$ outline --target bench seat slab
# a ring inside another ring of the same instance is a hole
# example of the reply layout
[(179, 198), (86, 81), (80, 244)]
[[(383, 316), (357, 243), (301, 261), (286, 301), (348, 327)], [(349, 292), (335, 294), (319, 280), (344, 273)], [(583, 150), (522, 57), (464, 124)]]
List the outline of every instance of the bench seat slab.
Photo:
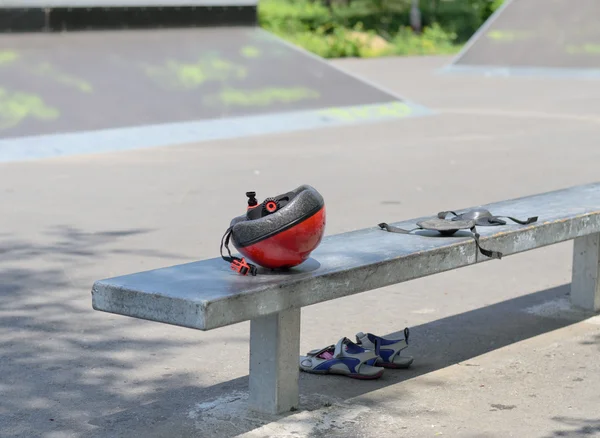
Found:
[[(478, 252), (471, 234), (458, 232), (454, 237), (440, 237), (435, 232), (421, 231), (408, 235), (384, 232), (376, 224), (369, 228), (326, 237), (308, 261), (285, 274), (262, 270), (257, 277), (237, 275), (220, 257), (96, 281), (92, 289), (93, 309), (201, 330), (208, 330), (281, 312), (458, 268), (489, 260)], [(511, 223), (497, 227), (478, 227), (483, 247), (498, 250), (508, 255), (587, 236), (600, 232), (600, 183), (596, 183), (482, 206), (497, 215), (508, 215), (522, 219), (538, 215), (538, 222), (525, 226)], [(380, 221), (411, 229), (422, 218), (392, 224), (389, 217), (382, 217)], [(576, 245), (587, 247), (594, 241), (586, 238)], [(453, 207), (440, 202), (439, 211)], [(221, 237), (215, 236), (215, 250)], [(589, 282), (581, 287), (590, 291)]]

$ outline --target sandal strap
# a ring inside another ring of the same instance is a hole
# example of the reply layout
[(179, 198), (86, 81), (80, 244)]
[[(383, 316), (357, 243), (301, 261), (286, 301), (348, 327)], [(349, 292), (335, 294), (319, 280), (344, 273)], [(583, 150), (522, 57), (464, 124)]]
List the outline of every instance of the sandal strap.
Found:
[[(395, 340), (391, 340), (369, 333), (363, 333), (361, 332), (357, 334), (357, 340), (360, 338), (366, 337), (371, 344), (373, 344), (373, 348), (376, 355), (387, 362), (393, 362), (394, 358), (398, 356), (400, 352), (408, 347), (408, 341), (410, 333), (408, 326), (404, 330), (404, 339)], [(381, 354), (381, 349), (386, 350), (391, 350), (392, 353), (384, 359)]]
[[(360, 366), (370, 361), (375, 361), (378, 357), (375, 351), (365, 349), (357, 344), (353, 342), (347, 337), (343, 337), (338, 341), (336, 345), (334, 354), (334, 358), (349, 357), (354, 358), (360, 360), (359, 364), (356, 368), (358, 372)], [(354, 353), (345, 351), (343, 347), (346, 345), (363, 351)]]

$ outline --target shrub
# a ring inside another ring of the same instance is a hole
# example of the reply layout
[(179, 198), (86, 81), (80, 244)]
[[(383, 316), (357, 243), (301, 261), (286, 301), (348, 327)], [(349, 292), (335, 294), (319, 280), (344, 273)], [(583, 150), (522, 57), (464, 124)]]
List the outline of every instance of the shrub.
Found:
[(394, 54), (399, 55), (419, 55), (448, 54), (457, 52), (460, 46), (456, 45), (455, 41), (457, 37), (455, 33), (445, 31), (439, 24), (436, 23), (424, 29), (421, 35), (415, 35), (410, 27), (402, 27), (393, 40), (395, 49)]
[(349, 57), (368, 57), (389, 55), (444, 54), (456, 52), (461, 44), (467, 40), (502, 2), (502, 0), (421, 0), (421, 8), (423, 31), (420, 35), (414, 34), (409, 26), (411, 0), (330, 0), (330, 6), (323, 0), (260, 0), (259, 5), (259, 22), (262, 27), (314, 53), (326, 58)]

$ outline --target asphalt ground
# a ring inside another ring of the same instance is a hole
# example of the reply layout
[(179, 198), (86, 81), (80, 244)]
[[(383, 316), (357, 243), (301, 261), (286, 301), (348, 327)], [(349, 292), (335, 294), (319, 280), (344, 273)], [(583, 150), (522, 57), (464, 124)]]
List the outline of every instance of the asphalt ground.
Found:
[(436, 74), (451, 59), (446, 57), (335, 61), (340, 65), (437, 112), (431, 116), (193, 144), (0, 164), (0, 437), (198, 437), (269, 436), (410, 437), (433, 436), (486, 437), (600, 436), (599, 326), (595, 318), (568, 308), (572, 241), (502, 259), (308, 307), (302, 310), (301, 351), (306, 352), (362, 331), (385, 335), (411, 328), (410, 354), (416, 358), (410, 370), (391, 371), (376, 381), (357, 381), (342, 377), (301, 374), (302, 409), (280, 419), (246, 413), (249, 323), (203, 332), (92, 311), (90, 287), (97, 279), (217, 256), (220, 239), (231, 218), (245, 209), (245, 190), (256, 190), (261, 199), (308, 182), (324, 195), (328, 210), (327, 235), (400, 220), (592, 182), (599, 178), (600, 90), (595, 81), (536, 78), (498, 78)]

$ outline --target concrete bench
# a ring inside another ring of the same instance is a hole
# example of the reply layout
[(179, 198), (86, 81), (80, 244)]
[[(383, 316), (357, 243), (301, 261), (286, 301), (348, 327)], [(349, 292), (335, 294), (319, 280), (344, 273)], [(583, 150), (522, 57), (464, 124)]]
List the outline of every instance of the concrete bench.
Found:
[[(387, 233), (375, 225), (370, 228), (326, 237), (309, 260), (289, 274), (266, 273), (255, 277), (238, 275), (220, 258), (206, 260), (97, 281), (92, 288), (93, 309), (200, 330), (208, 330), (250, 320), (249, 408), (266, 413), (281, 413), (299, 406), (298, 376), (299, 372), (300, 312), (302, 307), (490, 260), (477, 251), (474, 239), (468, 236), (436, 237), (429, 235)], [(525, 218), (538, 215), (538, 221), (528, 225), (509, 224), (496, 227), (478, 227), (481, 245), (501, 252), (506, 256), (574, 239), (574, 249), (571, 300), (575, 306), (596, 311), (600, 310), (600, 182), (483, 206), (494, 214)], [(405, 228), (414, 228), (417, 219), (393, 224)], [(450, 207), (440, 204), (440, 210)], [(381, 217), (383, 223), (391, 218)]]

